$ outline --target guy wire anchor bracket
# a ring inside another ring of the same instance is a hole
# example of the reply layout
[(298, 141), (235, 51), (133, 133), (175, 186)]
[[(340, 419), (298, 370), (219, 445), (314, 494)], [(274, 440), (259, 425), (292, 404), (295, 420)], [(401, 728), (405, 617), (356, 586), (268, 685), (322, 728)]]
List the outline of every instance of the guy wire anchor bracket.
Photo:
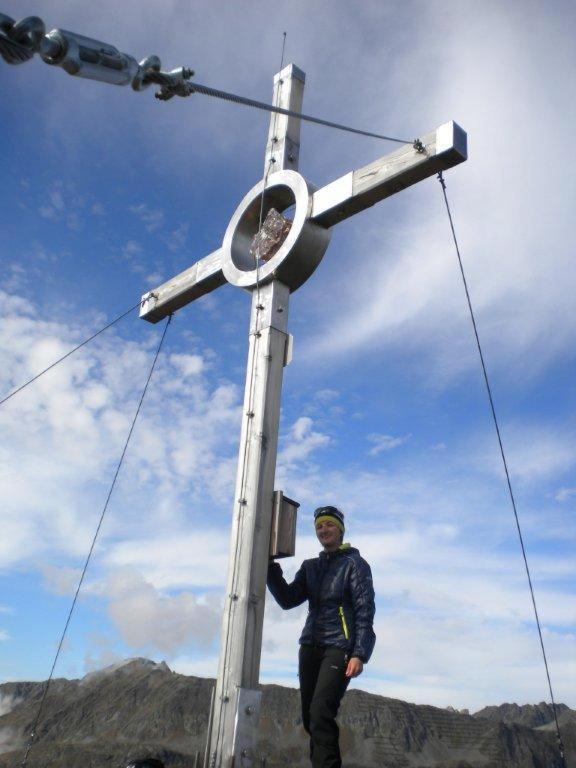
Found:
[(195, 74), (192, 70), (180, 67), (168, 72), (161, 71), (161, 62), (159, 57), (152, 55), (138, 62), (131, 56), (121, 52), (112, 45), (66, 30), (55, 29), (46, 34), (44, 22), (38, 17), (32, 16), (17, 22), (5, 14), (0, 13), (0, 54), (7, 63), (15, 65), (31, 60), (38, 53), (45, 63), (63, 68), (68, 74), (117, 85), (131, 85), (135, 91), (143, 90), (153, 83), (161, 87), (156, 93), (156, 98), (167, 101), (176, 95), (186, 97), (195, 91), (187, 81)]

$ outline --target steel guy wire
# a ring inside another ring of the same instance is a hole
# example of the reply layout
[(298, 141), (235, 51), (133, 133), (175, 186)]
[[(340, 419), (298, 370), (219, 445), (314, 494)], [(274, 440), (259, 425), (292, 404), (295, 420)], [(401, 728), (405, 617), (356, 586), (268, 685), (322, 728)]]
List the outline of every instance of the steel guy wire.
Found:
[(445, 204), (458, 261), (479, 356), (490, 407), (498, 442), (507, 484), (510, 499), (513, 511), (527, 577), (541, 649), (551, 700), (559, 749), (563, 764), (566, 768), (564, 748), (557, 716), (557, 712), (544, 642), (528, 560), (512, 485), (493, 397), (486, 366), (463, 264), (446, 191), (446, 184), (441, 171), (437, 177), (441, 185)]
[(78, 583), (57, 648), (53, 661), (49, 676), (46, 683), (33, 724), (21, 767), (26, 768), (29, 754), (32, 748), (47, 696), (54, 673), (80, 592), (109, 504), (114, 489), (128, 448), (129, 443), (154, 371), (172, 316), (171, 314), (167, 320), (150, 369), (121, 454), (114, 473), (111, 485), (108, 492)]
[(0, 402), (0, 406), (4, 403), (20, 392), (43, 375), (48, 372), (71, 355), (94, 339), (99, 335), (125, 317), (135, 309), (140, 306), (140, 301), (138, 303), (126, 311), (102, 328), (83, 341), (64, 355), (52, 363), (47, 367), (6, 396)]
[(414, 143), (415, 139), (405, 139), (371, 132), (355, 128), (334, 122), (279, 107), (238, 95), (216, 89), (194, 82), (189, 82), (188, 84), (193, 92), (240, 104), (254, 108), (273, 112), (331, 128), (372, 138), (404, 144), (409, 143)]

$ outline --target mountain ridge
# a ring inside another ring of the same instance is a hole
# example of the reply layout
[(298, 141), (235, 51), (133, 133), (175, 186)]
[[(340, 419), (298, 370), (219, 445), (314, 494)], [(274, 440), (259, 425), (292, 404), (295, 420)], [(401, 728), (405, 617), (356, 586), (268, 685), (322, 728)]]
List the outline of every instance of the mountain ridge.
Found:
[[(29, 768), (124, 768), (129, 759), (139, 756), (157, 756), (172, 768), (193, 768), (195, 754), (204, 752), (210, 697), (214, 681), (208, 678), (188, 677), (174, 672), (163, 662), (159, 664), (145, 659), (131, 659), (76, 680), (54, 679), (46, 700), (45, 709), (28, 762)], [(423, 705), (417, 705), (355, 689), (346, 693), (340, 712), (341, 744), (345, 768), (518, 768), (562, 768), (554, 733), (548, 729), (550, 722), (541, 722), (549, 705), (503, 705), (485, 708), (474, 715)], [(264, 685), (257, 753), (266, 757), (266, 768), (308, 768), (307, 738), (301, 724), (298, 690), (275, 685)], [(22, 752), (45, 684), (22, 681), (0, 685), (0, 768), (15, 768), (21, 764)], [(558, 705), (569, 737), (572, 725), (576, 726), (576, 713), (564, 705)], [(512, 721), (514, 716), (530, 720), (529, 707), (535, 708), (531, 715), (536, 727)]]

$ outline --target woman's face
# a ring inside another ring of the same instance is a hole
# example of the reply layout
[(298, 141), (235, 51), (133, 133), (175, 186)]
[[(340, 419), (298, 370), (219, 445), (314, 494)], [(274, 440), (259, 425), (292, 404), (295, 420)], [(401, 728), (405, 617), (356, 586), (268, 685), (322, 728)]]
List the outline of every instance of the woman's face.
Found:
[(340, 544), (341, 532), (338, 526), (333, 521), (321, 521), (316, 526), (316, 533), (319, 541), (326, 551), (333, 551), (337, 550)]

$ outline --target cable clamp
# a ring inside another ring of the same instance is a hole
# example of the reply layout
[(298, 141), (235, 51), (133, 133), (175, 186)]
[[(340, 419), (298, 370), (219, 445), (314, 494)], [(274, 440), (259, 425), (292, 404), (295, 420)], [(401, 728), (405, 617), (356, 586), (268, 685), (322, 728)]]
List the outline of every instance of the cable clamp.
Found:
[(421, 140), (417, 138), (418, 139), (415, 139), (413, 143), (413, 147), (416, 151), (416, 152), (420, 154), (424, 154), (426, 153), (426, 149), (424, 145)]
[(153, 82), (161, 86), (160, 90), (154, 94), (156, 98), (163, 101), (167, 101), (175, 96), (186, 97), (195, 92), (194, 87), (188, 81), (194, 75), (194, 71), (183, 67), (179, 67), (169, 72), (152, 72), (148, 77), (148, 82)]
[(158, 293), (154, 291), (151, 291), (145, 294), (144, 294), (141, 300), (140, 305), (141, 309), (145, 304), (145, 303), (151, 299), (158, 299)]

